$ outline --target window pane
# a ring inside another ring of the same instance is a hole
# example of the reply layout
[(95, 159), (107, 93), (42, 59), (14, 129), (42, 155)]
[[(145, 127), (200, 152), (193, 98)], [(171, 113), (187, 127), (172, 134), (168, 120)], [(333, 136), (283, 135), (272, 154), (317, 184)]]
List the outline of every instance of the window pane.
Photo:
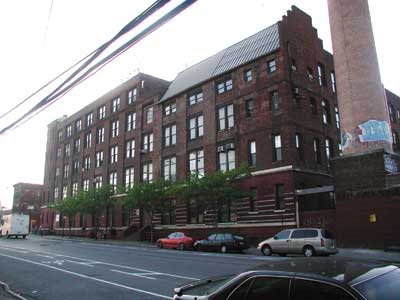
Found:
[(254, 281), (248, 293), (247, 299), (255, 300), (278, 299), (288, 299), (289, 293), (289, 278), (261, 277), (257, 277)]
[(351, 300), (355, 299), (342, 289), (332, 285), (318, 282), (296, 279), (294, 286), (294, 294), (292, 299), (297, 300), (318, 300), (322, 299), (327, 300)]

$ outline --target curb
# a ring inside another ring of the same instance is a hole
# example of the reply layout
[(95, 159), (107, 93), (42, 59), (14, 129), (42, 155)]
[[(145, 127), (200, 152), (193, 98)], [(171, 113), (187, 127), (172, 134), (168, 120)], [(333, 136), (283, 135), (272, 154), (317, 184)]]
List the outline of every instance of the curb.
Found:
[(0, 284), (5, 291), (12, 296), (18, 299), (23, 300), (29, 300), (20, 295), (14, 292), (9, 288), (8, 284), (5, 283), (0, 281)]

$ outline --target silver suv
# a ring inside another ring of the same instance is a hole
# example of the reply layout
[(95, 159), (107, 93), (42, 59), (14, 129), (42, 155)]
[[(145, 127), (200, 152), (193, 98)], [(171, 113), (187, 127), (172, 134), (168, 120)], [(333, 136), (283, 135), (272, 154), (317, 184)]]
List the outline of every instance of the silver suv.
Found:
[(336, 242), (331, 232), (325, 229), (307, 228), (301, 228), (297, 229), (289, 229), (281, 231), (273, 237), (259, 243), (257, 249), (261, 250), (262, 253), (267, 256), (275, 253), (283, 255), (288, 254), (302, 254), (307, 257), (318, 255), (329, 255), (338, 253), (336, 246)]

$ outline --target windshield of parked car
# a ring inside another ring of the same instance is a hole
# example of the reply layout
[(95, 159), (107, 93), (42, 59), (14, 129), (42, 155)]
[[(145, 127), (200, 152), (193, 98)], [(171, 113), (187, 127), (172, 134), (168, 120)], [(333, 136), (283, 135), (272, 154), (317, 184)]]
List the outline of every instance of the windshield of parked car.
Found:
[(398, 300), (400, 296), (400, 269), (396, 269), (392, 271), (366, 281), (356, 285), (353, 287), (357, 290), (365, 297), (369, 300)]
[(188, 295), (198, 296), (209, 295), (216, 291), (217, 290), (231, 280), (234, 276), (235, 275), (230, 275), (232, 276), (228, 276), (204, 282), (205, 283), (194, 286), (183, 292), (183, 294)]

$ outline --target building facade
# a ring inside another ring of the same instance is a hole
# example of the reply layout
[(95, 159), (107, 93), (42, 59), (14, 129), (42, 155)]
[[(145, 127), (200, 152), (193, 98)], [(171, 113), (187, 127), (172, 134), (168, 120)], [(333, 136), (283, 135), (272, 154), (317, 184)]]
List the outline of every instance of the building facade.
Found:
[[(331, 215), (335, 208), (333, 182), (329, 159), (340, 154), (339, 115), (332, 55), (325, 50), (310, 17), (294, 6), (282, 20), (263, 30), (183, 71), (171, 82), (140, 73), (70, 117), (64, 117), (49, 124), (44, 184), (46, 202), (50, 203), (75, 193), (80, 189), (87, 189), (105, 184), (130, 186), (137, 182), (162, 178), (179, 182), (191, 173), (205, 175), (221, 170), (228, 170), (247, 163), (254, 175), (243, 184), (245, 188), (253, 191), (253, 197), (237, 201), (218, 215), (218, 229), (240, 233), (256, 240), (268, 236), (283, 228), (301, 226), (331, 226), (334, 222)], [(214, 212), (205, 211), (194, 202), (182, 203), (176, 200), (169, 200), (169, 213), (155, 215), (156, 235), (179, 230), (197, 237), (202, 237), (213, 230)], [(133, 225), (140, 229), (144, 224), (139, 212), (128, 218), (117, 208), (112, 219), (112, 226), (121, 234)], [(42, 226), (56, 231), (60, 229), (60, 216), (48, 209), (42, 209)], [(90, 217), (76, 216), (73, 228), (79, 234), (91, 227)], [(321, 220), (321, 210), (325, 216)]]
[(43, 193), (43, 185), (40, 184), (24, 183), (21, 182), (14, 185), (13, 207), (12, 211), (16, 213), (22, 213), (30, 216), (30, 231), (35, 231), (39, 228), (40, 224), (41, 207), (42, 207), (44, 202)]

